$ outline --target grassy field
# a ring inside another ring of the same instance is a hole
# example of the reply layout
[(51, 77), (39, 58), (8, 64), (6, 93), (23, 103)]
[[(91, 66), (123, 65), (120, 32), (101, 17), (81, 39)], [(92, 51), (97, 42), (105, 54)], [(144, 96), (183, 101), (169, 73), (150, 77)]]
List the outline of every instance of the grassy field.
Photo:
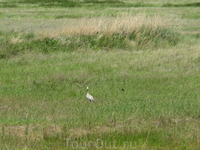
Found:
[[(62, 0), (55, 2), (48, 0), (42, 2), (29, 0), (18, 0), (12, 1), (0, 0), (0, 122), (0, 149), (17, 149), (21, 150), (44, 149), (110, 149), (125, 150), (134, 149), (199, 149), (200, 145), (200, 91), (200, 66), (200, 17), (199, 2), (195, 0), (189, 2), (185, 0), (167, 0), (161, 2), (157, 0), (135, 1), (127, 0), (121, 1), (117, 0), (97, 1), (66, 1)], [(90, 102), (85, 98), (87, 85), (90, 87), (89, 93), (94, 97), (96, 102)]]

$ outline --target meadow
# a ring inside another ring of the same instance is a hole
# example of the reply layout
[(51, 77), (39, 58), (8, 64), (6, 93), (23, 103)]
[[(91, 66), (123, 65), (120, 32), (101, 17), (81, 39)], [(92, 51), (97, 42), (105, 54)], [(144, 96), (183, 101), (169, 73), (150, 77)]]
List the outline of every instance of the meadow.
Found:
[[(200, 149), (200, 91), (200, 41), (200, 17), (199, 2), (195, 0), (188, 1), (184, 0), (165, 0), (161, 2), (157, 0), (132, 1), (128, 0), (90, 0), (82, 1), (46, 0), (42, 1), (36, 0), (0, 0), (0, 136), (0, 149), (14, 150), (51, 149), (103, 149), (107, 150), (115, 149), (119, 150), (126, 149)], [(87, 86), (91, 87), (89, 93), (95, 98), (95, 102), (88, 101), (85, 96)]]

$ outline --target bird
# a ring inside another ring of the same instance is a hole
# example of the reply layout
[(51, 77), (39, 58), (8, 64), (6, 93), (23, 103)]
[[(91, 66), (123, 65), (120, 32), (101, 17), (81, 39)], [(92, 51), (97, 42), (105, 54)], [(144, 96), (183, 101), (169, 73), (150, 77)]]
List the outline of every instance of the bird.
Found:
[(86, 97), (89, 101), (93, 102), (92, 101), (94, 102), (94, 100), (93, 96), (89, 94), (88, 89), (89, 91), (89, 87), (87, 87), (87, 92)]

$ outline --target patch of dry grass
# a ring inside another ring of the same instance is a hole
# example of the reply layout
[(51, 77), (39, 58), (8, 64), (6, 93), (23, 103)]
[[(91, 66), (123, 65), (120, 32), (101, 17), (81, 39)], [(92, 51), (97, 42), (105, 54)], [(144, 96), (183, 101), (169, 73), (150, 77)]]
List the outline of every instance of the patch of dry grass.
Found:
[(52, 124), (46, 125), (46, 126), (38, 124), (28, 124), (26, 125), (12, 125), (8, 126), (4, 125), (0, 125), (0, 135), (3, 137), (16, 137), (21, 139), (24, 140), (29, 139), (27, 140), (33, 141), (38, 140), (36, 141), (41, 141), (45, 138), (51, 138), (60, 136), (62, 132), (61, 127), (57, 126), (59, 125)]
[(159, 28), (166, 28), (168, 25), (167, 20), (158, 16), (150, 17), (143, 13), (134, 16), (130, 14), (127, 14), (123, 16), (115, 17), (108, 17), (88, 18), (84, 18), (80, 19), (73, 23), (74, 24), (64, 26), (58, 29), (53, 30), (53, 31), (48, 29), (43, 31), (39, 33), (43, 38), (47, 37), (54, 38), (60, 36), (84, 35), (95, 35), (98, 33), (110, 34), (117, 33), (124, 34), (131, 33), (134, 31), (136, 32), (141, 29), (142, 26), (147, 26), (154, 29)]
[[(164, 146), (170, 148), (174, 147), (179, 149), (182, 148), (184, 143), (186, 144), (185, 146), (189, 148), (195, 148), (200, 143), (198, 119), (190, 118), (163, 118), (163, 117), (156, 119), (140, 119), (131, 117), (121, 122), (116, 121), (115, 125), (111, 124), (98, 126), (88, 129), (84, 127), (76, 128), (67, 130), (67, 132), (59, 126), (54, 124), (50, 124), (46, 126), (44, 126), (37, 124), (24, 125), (12, 126), (0, 126), (1, 129), (0, 134), (3, 142), (6, 138), (10, 138), (10, 140), (18, 141), (19, 140), (18, 147), (24, 147), (24, 141), (27, 145), (25, 146), (31, 146), (33, 149), (37, 143), (40, 148), (45, 147), (44, 143), (46, 140), (46, 144), (49, 142), (54, 142), (54, 144), (48, 146), (52, 148), (55, 143), (57, 148), (62, 145), (62, 148), (66, 148), (66, 140), (70, 140), (72, 142), (70, 143), (83, 141), (87, 142), (97, 140), (91, 137), (96, 137), (100, 140), (106, 142), (112, 142), (112, 140), (117, 140), (116, 136), (120, 136), (121, 139), (123, 139), (127, 136), (131, 136), (129, 140), (134, 140), (135, 146), (140, 148), (144, 147), (149, 148), (156, 143), (158, 145), (153, 148)], [(119, 144), (121, 141), (115, 141)], [(89, 149), (91, 145), (87, 145)], [(56, 141), (51, 141), (52, 138)], [(125, 148), (130, 149), (129, 146)], [(179, 132), (180, 129), (183, 132)]]

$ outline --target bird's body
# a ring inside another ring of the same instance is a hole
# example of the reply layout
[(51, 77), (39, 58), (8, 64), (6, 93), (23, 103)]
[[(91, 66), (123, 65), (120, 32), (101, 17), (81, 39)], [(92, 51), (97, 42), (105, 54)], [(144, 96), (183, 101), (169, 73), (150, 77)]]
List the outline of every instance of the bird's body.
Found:
[(94, 100), (93, 96), (88, 93), (89, 87), (87, 87), (87, 91), (86, 98), (91, 101), (95, 101)]
[(90, 95), (87, 91), (86, 97), (88, 100), (93, 101), (94, 101), (94, 99), (92, 95)]

